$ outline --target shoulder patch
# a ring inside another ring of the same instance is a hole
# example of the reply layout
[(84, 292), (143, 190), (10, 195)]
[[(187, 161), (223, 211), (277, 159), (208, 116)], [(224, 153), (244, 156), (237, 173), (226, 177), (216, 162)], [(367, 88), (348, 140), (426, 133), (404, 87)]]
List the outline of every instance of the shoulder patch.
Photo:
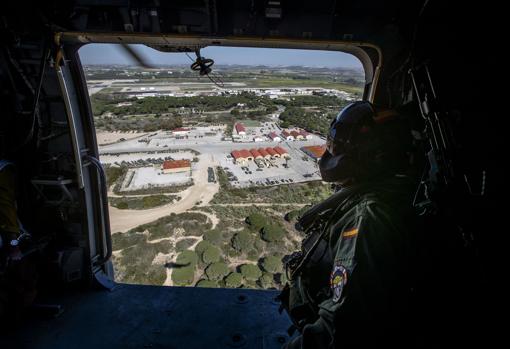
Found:
[(346, 231), (344, 231), (342, 235), (343, 238), (351, 238), (357, 235), (358, 233), (358, 228), (356, 228)]
[(333, 301), (338, 302), (341, 298), (343, 289), (347, 282), (347, 269), (342, 265), (336, 263), (330, 276), (330, 284), (331, 290), (333, 294)]

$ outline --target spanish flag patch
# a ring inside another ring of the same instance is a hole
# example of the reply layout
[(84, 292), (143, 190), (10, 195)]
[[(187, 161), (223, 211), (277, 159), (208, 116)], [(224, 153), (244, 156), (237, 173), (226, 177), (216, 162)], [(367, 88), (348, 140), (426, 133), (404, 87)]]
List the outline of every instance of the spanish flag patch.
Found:
[(342, 237), (345, 238), (351, 238), (357, 235), (358, 233), (358, 229), (356, 228), (349, 230), (343, 232)]

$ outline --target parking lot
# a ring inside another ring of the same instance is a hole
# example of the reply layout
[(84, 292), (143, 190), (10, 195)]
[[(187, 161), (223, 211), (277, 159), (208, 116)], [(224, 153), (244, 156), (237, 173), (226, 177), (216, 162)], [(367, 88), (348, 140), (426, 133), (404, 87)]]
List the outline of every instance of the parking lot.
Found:
[(144, 189), (148, 189), (158, 187), (166, 187), (176, 185), (182, 185), (191, 183), (191, 175), (190, 171), (164, 174), (159, 166), (151, 166), (149, 167), (142, 167), (129, 169), (121, 185), (120, 191), (125, 192)]
[(220, 165), (227, 175), (232, 186), (239, 188), (253, 186), (266, 186), (295, 183), (316, 180), (320, 180), (320, 176), (317, 163), (298, 148), (283, 143), (280, 145), (289, 152), (290, 159), (276, 158), (266, 160), (248, 161), (243, 164), (235, 164), (233, 159), (230, 154), (226, 154), (219, 159)]
[[(120, 166), (124, 165), (133, 168), (147, 168), (140, 171), (131, 171), (126, 178), (132, 177), (132, 182), (123, 184), (122, 190), (134, 190), (146, 188), (153, 186), (166, 186), (187, 183), (189, 179), (182, 176), (175, 176), (171, 178), (158, 173), (157, 166), (165, 160), (180, 159), (186, 159), (193, 160), (199, 152), (204, 166), (213, 168), (219, 165), (227, 174), (233, 187), (266, 186), (320, 180), (317, 162), (299, 149), (304, 146), (323, 144), (325, 140), (314, 134), (307, 140), (274, 142), (265, 136), (273, 131), (280, 135), (280, 131), (274, 122), (264, 122), (254, 126), (246, 126), (247, 134), (244, 138), (245, 142), (223, 141), (223, 126), (196, 127), (180, 134), (164, 131), (159, 131), (137, 139), (128, 140), (100, 148), (102, 163)], [(275, 158), (253, 161), (248, 161), (242, 165), (234, 163), (234, 159), (230, 155), (233, 150), (271, 147), (282, 146), (291, 155), (289, 159)], [(214, 171), (209, 170), (204, 176), (204, 181), (216, 182)], [(253, 142), (254, 137), (265, 137), (263, 141)]]
[(134, 167), (139, 167), (160, 164), (165, 160), (174, 160), (187, 159), (191, 161), (196, 155), (189, 151), (179, 151), (178, 150), (171, 152), (167, 151), (155, 152), (141, 152), (125, 154), (103, 155), (100, 156), (100, 160), (103, 164), (112, 165)]

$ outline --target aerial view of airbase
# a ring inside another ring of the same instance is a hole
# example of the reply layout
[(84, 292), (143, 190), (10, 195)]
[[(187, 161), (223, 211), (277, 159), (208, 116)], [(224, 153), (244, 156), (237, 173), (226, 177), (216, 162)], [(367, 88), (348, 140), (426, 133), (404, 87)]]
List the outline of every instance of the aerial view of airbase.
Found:
[(325, 149), (325, 136), (331, 120), (344, 105), (361, 97), (364, 76), (362, 69), (332, 68), (294, 66), (277, 67), (236, 65), (216, 67), (216, 71), (224, 77), (221, 86), (204, 77), (199, 77), (186, 66), (168, 66), (149, 69), (134, 66), (84, 65), (91, 100), (101, 161), (107, 172), (110, 216), (114, 250), (113, 257), (116, 280), (128, 283), (156, 285), (203, 287), (234, 287), (280, 289), (287, 279), (281, 261), (283, 256), (298, 249), (303, 235), (294, 228), (296, 219), (307, 207), (331, 195), (331, 186), (321, 181), (318, 162)]

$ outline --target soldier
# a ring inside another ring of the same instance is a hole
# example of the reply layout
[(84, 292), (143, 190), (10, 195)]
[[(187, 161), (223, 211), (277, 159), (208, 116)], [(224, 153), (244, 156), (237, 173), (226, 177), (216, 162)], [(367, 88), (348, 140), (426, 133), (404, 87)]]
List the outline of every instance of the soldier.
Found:
[(360, 101), (346, 106), (332, 122), (327, 139), (326, 150), (319, 164), (323, 180), (337, 185), (340, 189), (328, 199), (305, 212), (296, 225), (306, 233), (301, 251), (283, 258), (289, 282), (280, 296), (282, 306), (289, 314), (300, 334), (289, 342), (284, 348), (370, 348), (390, 346), (397, 347), (409, 341), (407, 325), (410, 320), (408, 315), (412, 283), (412, 271), (416, 231), (412, 202), (417, 183), (404, 170), (409, 164), (406, 148), (407, 134), (396, 112), (389, 110), (377, 110), (370, 102)]

